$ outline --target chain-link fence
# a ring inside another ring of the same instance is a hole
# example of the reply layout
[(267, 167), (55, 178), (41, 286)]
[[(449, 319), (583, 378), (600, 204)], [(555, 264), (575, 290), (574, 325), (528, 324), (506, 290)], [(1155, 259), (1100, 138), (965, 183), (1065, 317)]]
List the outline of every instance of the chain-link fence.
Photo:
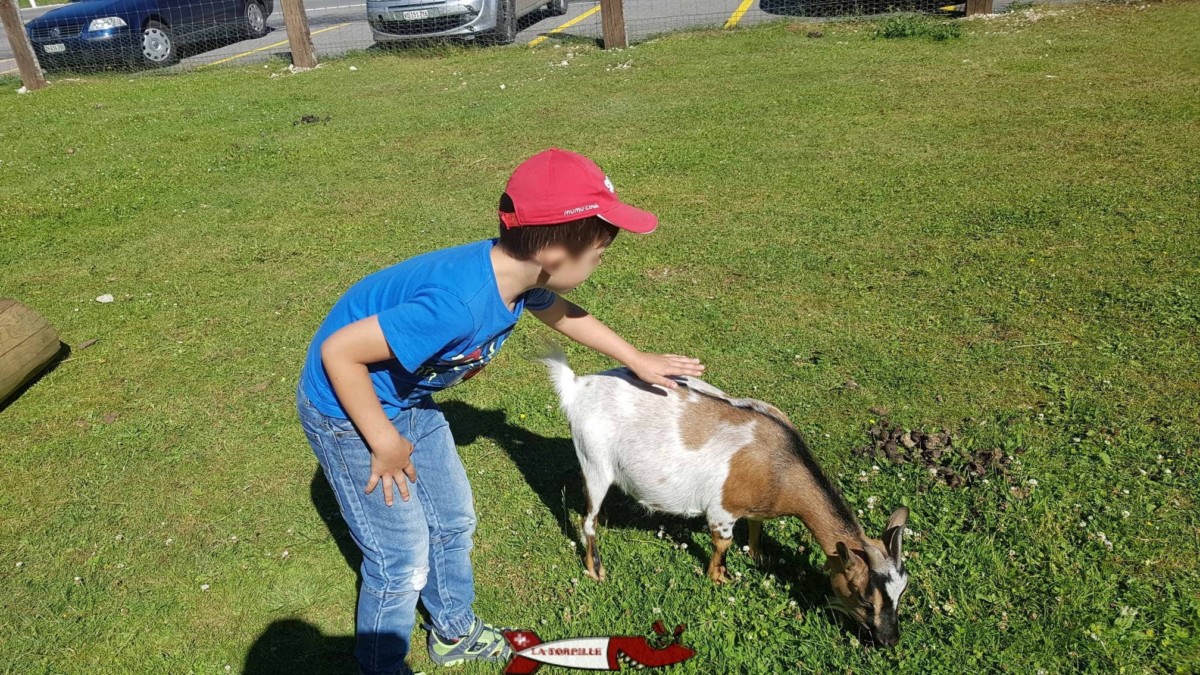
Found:
[[(411, 51), (448, 41), (467, 41), (480, 45), (537, 45), (556, 40), (586, 40), (613, 47), (663, 32), (692, 27), (734, 27), (790, 17), (812, 20), (900, 11), (963, 13), (968, 7), (951, 0), (101, 0), (83, 0), (56, 5), (28, 6), (29, 0), (23, 0), (16, 23), (22, 24), (36, 58), (45, 72), (122, 70), (149, 71), (173, 70), (262, 61), (278, 54), (300, 65), (308, 44), (317, 58), (359, 50)], [(0, 48), (0, 75), (17, 73), (21, 54), (15, 53), (13, 27), (7, 26), (9, 35)], [(991, 0), (963, 0), (986, 8), (990, 8)], [(0, 0), (15, 14), (17, 0)], [(310, 40), (293, 41), (290, 37), (307, 33)]]

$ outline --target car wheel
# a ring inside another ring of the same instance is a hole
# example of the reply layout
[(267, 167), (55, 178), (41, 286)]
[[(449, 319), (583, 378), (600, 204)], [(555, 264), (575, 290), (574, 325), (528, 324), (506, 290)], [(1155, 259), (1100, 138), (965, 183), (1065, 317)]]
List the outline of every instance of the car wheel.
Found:
[(143, 28), (141, 49), (142, 53), (141, 63), (145, 66), (152, 67), (160, 67), (169, 65), (178, 61), (178, 55), (173, 35), (169, 27), (164, 24), (152, 20)]
[(516, 0), (495, 0), (498, 4), (496, 24), (495, 28), (483, 36), (485, 44), (502, 45), (510, 44), (515, 41), (517, 31)]
[(567, 14), (568, 11), (567, 0), (553, 0), (547, 5), (547, 9), (550, 15), (555, 16), (561, 16)]
[(264, 36), (268, 31), (266, 20), (267, 13), (262, 3), (257, 0), (248, 0), (244, 6), (243, 17), (243, 32), (251, 38), (258, 38)]

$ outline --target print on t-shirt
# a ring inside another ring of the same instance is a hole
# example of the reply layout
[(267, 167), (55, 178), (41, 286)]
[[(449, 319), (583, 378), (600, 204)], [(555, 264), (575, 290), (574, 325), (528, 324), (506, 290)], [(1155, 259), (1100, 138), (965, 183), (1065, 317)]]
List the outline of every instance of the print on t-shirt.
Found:
[(440, 389), (449, 387), (473, 377), (486, 366), (510, 333), (506, 332), (493, 338), (482, 347), (478, 347), (469, 353), (452, 356), (423, 366), (416, 374), (422, 378), (420, 384), (430, 389)]

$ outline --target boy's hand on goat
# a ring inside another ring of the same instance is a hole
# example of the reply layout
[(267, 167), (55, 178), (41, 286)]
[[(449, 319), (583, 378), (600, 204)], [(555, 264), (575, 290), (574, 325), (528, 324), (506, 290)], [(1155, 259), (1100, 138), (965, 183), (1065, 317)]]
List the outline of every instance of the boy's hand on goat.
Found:
[(678, 388), (678, 383), (668, 378), (674, 376), (694, 376), (698, 377), (703, 374), (705, 368), (698, 359), (672, 354), (653, 354), (640, 352), (636, 357), (626, 364), (640, 379), (650, 384), (656, 384), (671, 389)]
[(411, 461), (413, 446), (411, 442), (400, 434), (396, 432), (394, 442), (390, 443), (372, 445), (371, 476), (365, 490), (366, 494), (371, 494), (378, 483), (382, 480), (385, 502), (389, 506), (393, 506), (393, 485), (397, 486), (404, 501), (409, 501), (409, 492), (405, 476), (415, 482), (417, 478), (415, 467)]

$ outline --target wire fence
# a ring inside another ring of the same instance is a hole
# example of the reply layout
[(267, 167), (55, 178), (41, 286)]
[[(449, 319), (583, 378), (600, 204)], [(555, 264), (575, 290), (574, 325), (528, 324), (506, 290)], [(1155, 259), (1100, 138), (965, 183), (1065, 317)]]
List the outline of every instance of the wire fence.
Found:
[(966, 5), (950, 0), (114, 0), (110, 2), (78, 2), (17, 8), (17, 0), (0, 0), (7, 36), (0, 48), (0, 76), (24, 74), (20, 41), (26, 39), (40, 69), (47, 73), (117, 71), (167, 72), (229, 64), (245, 64), (280, 56), (300, 67), (311, 66), (305, 56), (315, 59), (359, 50), (413, 52), (449, 42), (467, 42), (483, 46), (521, 45), (534, 46), (553, 41), (585, 40), (609, 47), (640, 41), (662, 32), (699, 27), (732, 28), (791, 17), (810, 21), (902, 11), (957, 13), (991, 10), (991, 0), (965, 0)]

